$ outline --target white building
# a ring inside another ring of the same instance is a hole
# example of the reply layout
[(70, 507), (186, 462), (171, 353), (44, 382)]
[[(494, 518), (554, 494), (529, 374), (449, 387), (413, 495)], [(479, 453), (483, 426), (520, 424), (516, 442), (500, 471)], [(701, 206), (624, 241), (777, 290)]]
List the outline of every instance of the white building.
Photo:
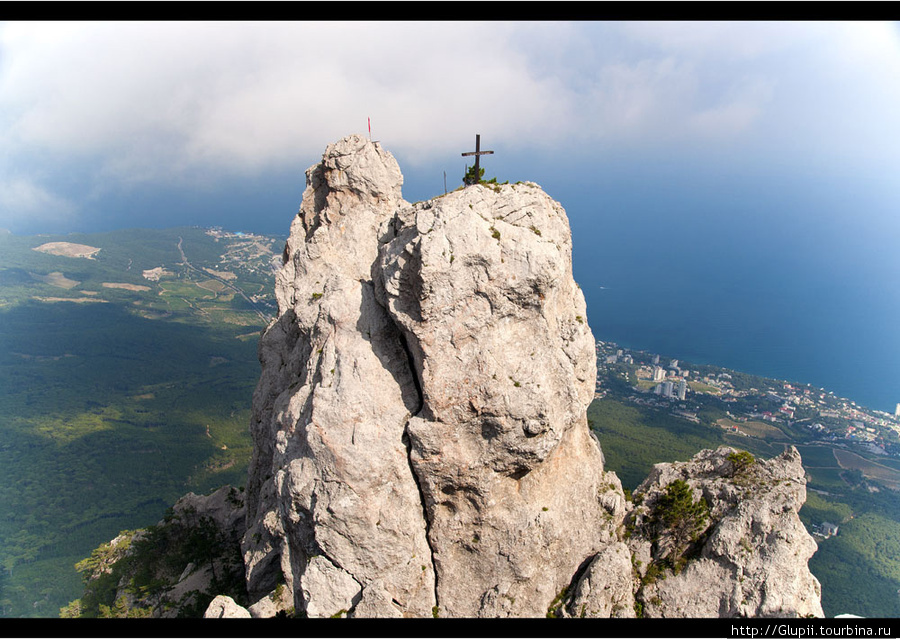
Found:
[(672, 398), (674, 395), (674, 386), (673, 382), (669, 381), (665, 381), (656, 385), (653, 392), (658, 395), (668, 398)]

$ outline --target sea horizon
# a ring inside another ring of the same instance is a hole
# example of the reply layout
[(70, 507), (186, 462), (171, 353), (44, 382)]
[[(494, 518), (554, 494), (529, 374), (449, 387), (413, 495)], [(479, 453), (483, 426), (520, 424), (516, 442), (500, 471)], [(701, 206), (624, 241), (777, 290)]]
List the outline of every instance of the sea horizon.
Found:
[[(572, 225), (574, 273), (586, 297), (589, 321), (595, 337), (697, 363), (711, 364), (752, 374), (825, 388), (864, 407), (893, 414), (900, 397), (900, 292), (895, 284), (900, 270), (900, 253), (892, 246), (898, 231), (891, 198), (882, 198), (879, 192), (847, 193), (845, 185), (823, 178), (784, 184), (763, 194), (753, 193), (753, 180), (721, 179), (716, 190), (700, 189), (703, 178), (645, 191), (618, 182), (614, 190), (598, 189), (596, 193), (576, 192), (566, 206)], [(878, 223), (852, 223), (855, 208), (864, 208)]]

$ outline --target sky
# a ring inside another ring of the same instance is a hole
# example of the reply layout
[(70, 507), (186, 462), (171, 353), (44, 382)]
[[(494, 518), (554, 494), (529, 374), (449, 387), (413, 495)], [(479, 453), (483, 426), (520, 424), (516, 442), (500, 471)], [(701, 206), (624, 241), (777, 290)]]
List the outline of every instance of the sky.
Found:
[[(455, 188), (466, 165), (459, 154), (472, 148), (476, 132), (496, 155), (485, 166), (498, 172), (535, 172), (522, 177), (542, 184), (562, 172), (570, 183), (591, 178), (594, 166), (702, 163), (743, 172), (861, 174), (890, 182), (900, 155), (900, 27), (889, 22), (490, 22), (6, 22), (0, 29), (0, 227), (24, 233), (151, 225), (161, 213), (128, 204), (128, 197), (154, 199), (162, 194), (215, 208), (217, 197), (243, 184), (249, 190), (290, 189), (289, 202), (303, 192), (303, 171), (318, 159), (327, 144), (352, 132), (371, 134), (396, 156), (407, 177), (407, 199), (421, 199), (443, 191), (443, 171)], [(285, 211), (261, 214), (274, 227)]]
[[(122, 228), (200, 225), (285, 235), (301, 201), (306, 169), (320, 159), (326, 145), (350, 133), (370, 134), (397, 158), (405, 177), (403, 195), (409, 202), (430, 198), (460, 185), (475, 133), (494, 154), (482, 160), (488, 178), (535, 181), (567, 209), (573, 232), (576, 276), (585, 288), (593, 332), (671, 347), (673, 340), (652, 342), (655, 334), (681, 335), (687, 354), (728, 359), (727, 341), (746, 333), (737, 317), (768, 307), (771, 314), (752, 318), (756, 326), (795, 324), (817, 339), (804, 351), (791, 334), (782, 335), (778, 351), (764, 354), (774, 370), (790, 372), (788, 361), (810, 361), (810, 376), (827, 369), (879, 370), (879, 377), (860, 386), (896, 387), (869, 401), (887, 411), (900, 394), (900, 334), (892, 328), (900, 314), (900, 157), (900, 25), (890, 22), (844, 21), (572, 21), (298, 22), (0, 22), (0, 227), (18, 234), (89, 232)], [(704, 325), (720, 350), (690, 349), (686, 326)], [(644, 291), (635, 298), (616, 297), (620, 316), (603, 315), (604, 297), (626, 287)], [(710, 290), (735, 314), (708, 312)], [(851, 323), (836, 307), (859, 314)], [(869, 343), (849, 338), (858, 332), (868, 334)], [(834, 318), (812, 326), (810, 316)], [(640, 335), (616, 327), (643, 327)]]

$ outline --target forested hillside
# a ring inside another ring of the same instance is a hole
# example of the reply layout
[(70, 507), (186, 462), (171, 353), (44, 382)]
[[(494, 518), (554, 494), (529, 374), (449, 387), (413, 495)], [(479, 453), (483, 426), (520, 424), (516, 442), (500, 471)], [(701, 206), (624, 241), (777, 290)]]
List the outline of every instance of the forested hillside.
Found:
[(0, 236), (0, 513), (0, 613), (6, 616), (57, 616), (60, 608), (81, 594), (81, 580), (73, 565), (122, 530), (156, 524), (177, 498), (190, 491), (202, 493), (224, 484), (243, 485), (250, 452), (248, 428), (250, 400), (260, 370), (255, 352), (259, 332), (275, 309), (271, 297), (274, 266), (279, 263), (283, 240), (192, 228), (53, 237)]

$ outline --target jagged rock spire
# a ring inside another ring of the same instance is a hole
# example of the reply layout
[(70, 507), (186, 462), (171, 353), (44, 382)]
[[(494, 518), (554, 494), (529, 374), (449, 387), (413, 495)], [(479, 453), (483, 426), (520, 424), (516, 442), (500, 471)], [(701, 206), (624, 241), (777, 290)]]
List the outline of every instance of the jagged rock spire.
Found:
[[(328, 147), (321, 161), (309, 169), (301, 209), (293, 223), (275, 288), (280, 314), (260, 339), (261, 378), (254, 396), (251, 432), (255, 443), (246, 499), (248, 529), (242, 543), (251, 599), (261, 597), (283, 582), (299, 610), (311, 616), (519, 616), (570, 615), (633, 616), (640, 611), (665, 616), (695, 613), (699, 608), (664, 602), (685, 600), (672, 588), (659, 590), (651, 600), (633, 571), (635, 553), (648, 553), (640, 528), (626, 544), (625, 520), (638, 518), (614, 474), (604, 470), (600, 446), (587, 427), (586, 410), (593, 396), (597, 364), (583, 296), (572, 276), (571, 235), (565, 211), (535, 184), (474, 185), (414, 206), (401, 199), (402, 176), (394, 158), (379, 145), (354, 134)], [(762, 597), (758, 609), (714, 603), (700, 612), (821, 614), (815, 580), (808, 573), (809, 547), (797, 515), (797, 490), (772, 493), (772, 513), (785, 501), (778, 524), (799, 546), (771, 546), (799, 579), (753, 573), (753, 582), (768, 593), (789, 585), (788, 598)], [(706, 592), (718, 602), (747, 574), (724, 570)], [(784, 479), (798, 483), (792, 457), (772, 466), (790, 468)], [(783, 548), (798, 548), (792, 564)], [(769, 564), (748, 562), (758, 572)]]
[(321, 163), (309, 168), (301, 211), (293, 224), (277, 286), (280, 316), (260, 340), (262, 375), (254, 400), (252, 432), (256, 443), (248, 491), (248, 531), (244, 543), (251, 593), (265, 593), (281, 578), (294, 590), (296, 603), (311, 615), (352, 614), (439, 614), (464, 616), (545, 614), (548, 604), (581, 564), (614, 534), (603, 522), (625, 511), (617, 478), (603, 471), (600, 449), (589, 434), (585, 414), (596, 375), (592, 337), (586, 322), (585, 301), (572, 277), (570, 232), (564, 210), (536, 185), (474, 186), (413, 207), (401, 199), (401, 174), (391, 154), (360, 136), (350, 136), (328, 147)]

